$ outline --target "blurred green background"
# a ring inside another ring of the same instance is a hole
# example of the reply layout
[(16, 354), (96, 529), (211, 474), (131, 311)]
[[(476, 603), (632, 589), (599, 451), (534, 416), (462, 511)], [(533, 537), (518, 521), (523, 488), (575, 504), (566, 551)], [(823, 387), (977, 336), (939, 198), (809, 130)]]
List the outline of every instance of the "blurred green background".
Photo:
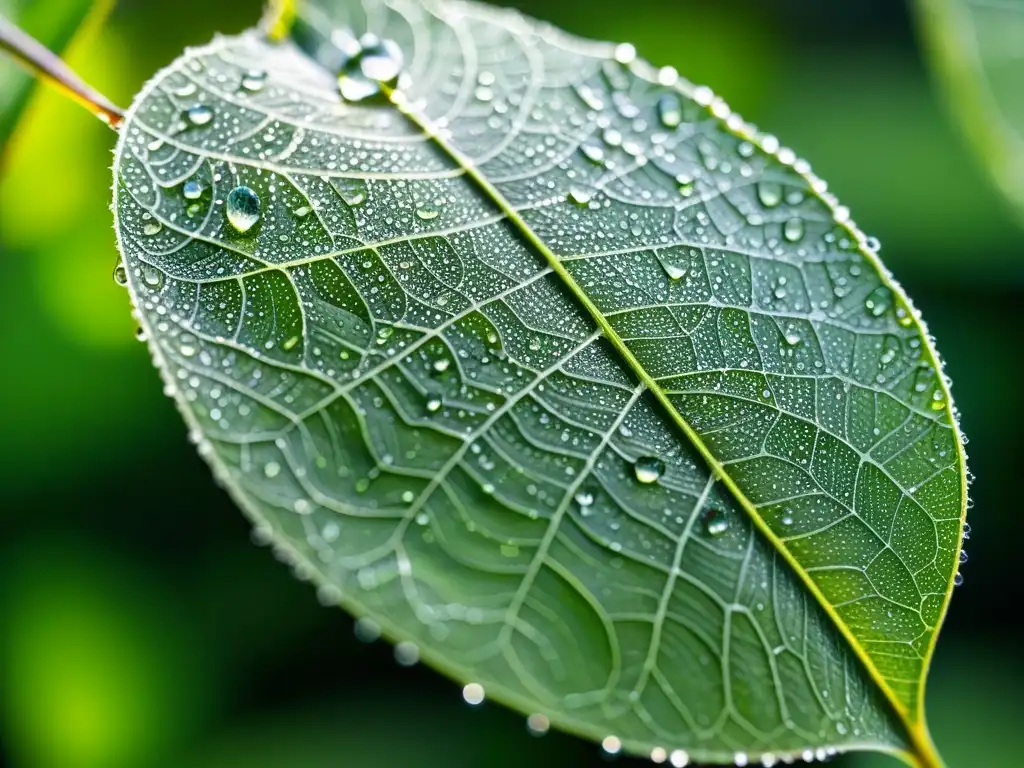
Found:
[[(201, 464), (134, 331), (126, 294), (110, 278), (117, 256), (108, 205), (114, 134), (82, 110), (46, 89), (38, 90), (15, 134), (0, 147), (0, 753), (16, 768), (423, 766), (584, 766), (605, 764), (596, 747), (559, 734), (533, 739), (519, 716), (492, 704), (470, 709), (454, 684), (425, 668), (399, 668), (386, 645), (357, 642), (346, 614), (318, 606), (314, 591), (250, 541), (248, 525)], [(928, 699), (933, 733), (951, 767), (1024, 765), (1024, 733), (1019, 726), (1024, 669), (1016, 611), (1024, 598), (1024, 569), (1019, 567), (1024, 522), (1014, 490), (1019, 468), (1024, 232), (991, 188), (945, 115), (923, 66), (906, 6), (891, 0), (630, 0), (627, 12), (612, 2), (521, 0), (514, 4), (583, 36), (635, 42), (642, 56), (715, 88), (749, 119), (769, 129), (811, 161), (868, 232), (881, 237), (885, 261), (921, 307), (948, 365), (968, 436), (975, 506), (970, 554), (935, 660)], [(88, 81), (123, 106), (154, 72), (187, 46), (252, 25), (260, 15), (260, 0), (122, 0), (98, 32), (77, 37), (66, 56)], [(841, 766), (896, 765), (887, 758), (856, 756), (837, 759)]]

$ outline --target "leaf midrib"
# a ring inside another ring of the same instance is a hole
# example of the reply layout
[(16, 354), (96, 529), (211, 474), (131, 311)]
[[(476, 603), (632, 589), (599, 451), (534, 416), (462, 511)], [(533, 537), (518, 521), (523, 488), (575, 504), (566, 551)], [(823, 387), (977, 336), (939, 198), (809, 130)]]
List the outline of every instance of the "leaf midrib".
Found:
[[(506, 217), (528, 244), (544, 257), (552, 271), (558, 275), (575, 299), (581, 303), (631, 370), (659, 402), (673, 422), (706, 461), (713, 476), (722, 482), (751, 519), (754, 525), (779, 553), (823, 609), (880, 690), (906, 730), (915, 752), (899, 755), (912, 764), (941, 766), (941, 761), (936, 754), (919, 708), (918, 714), (909, 712), (876, 667), (848, 626), (836, 613), (831, 604), (799, 562), (759, 515), (755, 507), (696, 431), (675, 407), (657, 380), (647, 371), (599, 308), (565, 267), (561, 260), (533, 230), (519, 212), (469, 158), (444, 138), (426, 117), (414, 110), (406, 101), (401, 91), (396, 89), (384, 89), (391, 103), (431, 141), (446, 154)], [(729, 129), (722, 121), (723, 130)]]

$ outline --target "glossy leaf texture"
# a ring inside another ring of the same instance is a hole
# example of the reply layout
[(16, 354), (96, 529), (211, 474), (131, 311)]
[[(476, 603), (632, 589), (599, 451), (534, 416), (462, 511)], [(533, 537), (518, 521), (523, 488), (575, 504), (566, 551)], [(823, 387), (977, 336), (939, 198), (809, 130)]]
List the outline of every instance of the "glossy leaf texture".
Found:
[(1021, 94), (1024, 81), (1024, 0), (918, 0), (918, 6), (922, 35), (940, 82), (946, 92), (952, 115), (962, 128), (1000, 190), (1024, 214), (1024, 98)]
[[(55, 51), (59, 51), (69, 44), (77, 30), (91, 12), (98, 18), (106, 14), (111, 4), (108, 0), (0, 0), (0, 16), (19, 26)], [(0, 52), (0, 151), (14, 128), (18, 116), (24, 107), (34, 83), (33, 77), (7, 56)]]
[(904, 295), (876, 260), (875, 249), (794, 153), (739, 119), (714, 94), (637, 60), (631, 46), (588, 43), (514, 13), (473, 3), (371, 2), (301, 4), (291, 40), (271, 43), (258, 31), (189, 51), (143, 89), (122, 131), (115, 168), (115, 213), (130, 291), (154, 357), (206, 460), (267, 541), (320, 587), (321, 597), (360, 616), (360, 632), (388, 636), (403, 664), (421, 658), (462, 683), (468, 700), (491, 697), (549, 724), (655, 760), (747, 763), (872, 748), (933, 762), (921, 707), (924, 676), (957, 569), (965, 495), (964, 460), (948, 391), (929, 339)]

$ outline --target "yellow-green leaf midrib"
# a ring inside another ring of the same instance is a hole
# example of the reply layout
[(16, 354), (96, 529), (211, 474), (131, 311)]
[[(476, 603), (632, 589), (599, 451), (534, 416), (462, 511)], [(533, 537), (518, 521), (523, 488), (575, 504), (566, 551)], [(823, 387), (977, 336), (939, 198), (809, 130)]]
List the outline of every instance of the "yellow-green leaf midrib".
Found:
[(884, 696), (905, 728), (917, 756), (927, 755), (934, 750), (919, 712), (909, 710), (883, 676), (849, 627), (836, 612), (830, 602), (799, 562), (757, 512), (756, 508), (694, 428), (677, 410), (666, 392), (635, 355), (597, 305), (584, 290), (556, 254), (537, 235), (523, 217), (470, 159), (444, 138), (428, 119), (407, 105), (400, 92), (390, 91), (389, 96), (404, 115), (409, 119), (458, 166), (501, 211), (525, 240), (545, 258), (552, 270), (587, 311), (616, 351), (662, 406), (670, 418), (707, 463), (711, 472), (722, 482), (751, 519), (755, 526), (780, 554), (825, 612)]

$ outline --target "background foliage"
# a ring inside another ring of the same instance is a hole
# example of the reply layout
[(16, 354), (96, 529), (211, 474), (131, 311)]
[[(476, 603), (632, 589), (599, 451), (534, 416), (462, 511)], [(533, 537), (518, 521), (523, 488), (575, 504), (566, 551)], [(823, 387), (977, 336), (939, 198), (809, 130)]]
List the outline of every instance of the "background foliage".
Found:
[[(530, 738), (520, 718), (493, 705), (470, 709), (456, 687), (429, 670), (399, 668), (386, 645), (359, 643), (345, 614), (318, 606), (314, 592), (248, 540), (248, 524), (210, 479), (134, 333), (125, 294), (110, 278), (116, 257), (108, 204), (111, 133), (82, 109), (42, 91), (0, 154), (0, 360), (0, 708), (0, 748), (18, 766), (344, 766), (599, 765), (598, 749), (556, 734)], [(950, 765), (1016, 766), (1024, 741), (1014, 716), (1024, 672), (1009, 611), (1024, 599), (1024, 577), (1013, 567), (1024, 522), (1015, 505), (1021, 325), (1015, 316), (1024, 293), (1024, 235), (944, 115), (922, 65), (906, 10), (900, 3), (802, 0), (632, 0), (627, 18), (609, 2), (519, 0), (521, 8), (587, 37), (629, 39), (653, 63), (675, 65), (692, 80), (710, 84), (746, 117), (780, 135), (810, 161), (869, 232), (882, 238), (884, 259), (921, 307), (945, 355), (968, 436), (976, 506), (968, 562), (938, 651), (928, 699), (933, 732)], [(67, 57), (91, 83), (124, 106), (152, 73), (188, 45), (206, 43), (215, 31), (237, 32), (258, 19), (260, 0), (122, 0), (101, 33), (75, 41)], [(885, 764), (886, 757), (843, 758), (845, 765)]]

